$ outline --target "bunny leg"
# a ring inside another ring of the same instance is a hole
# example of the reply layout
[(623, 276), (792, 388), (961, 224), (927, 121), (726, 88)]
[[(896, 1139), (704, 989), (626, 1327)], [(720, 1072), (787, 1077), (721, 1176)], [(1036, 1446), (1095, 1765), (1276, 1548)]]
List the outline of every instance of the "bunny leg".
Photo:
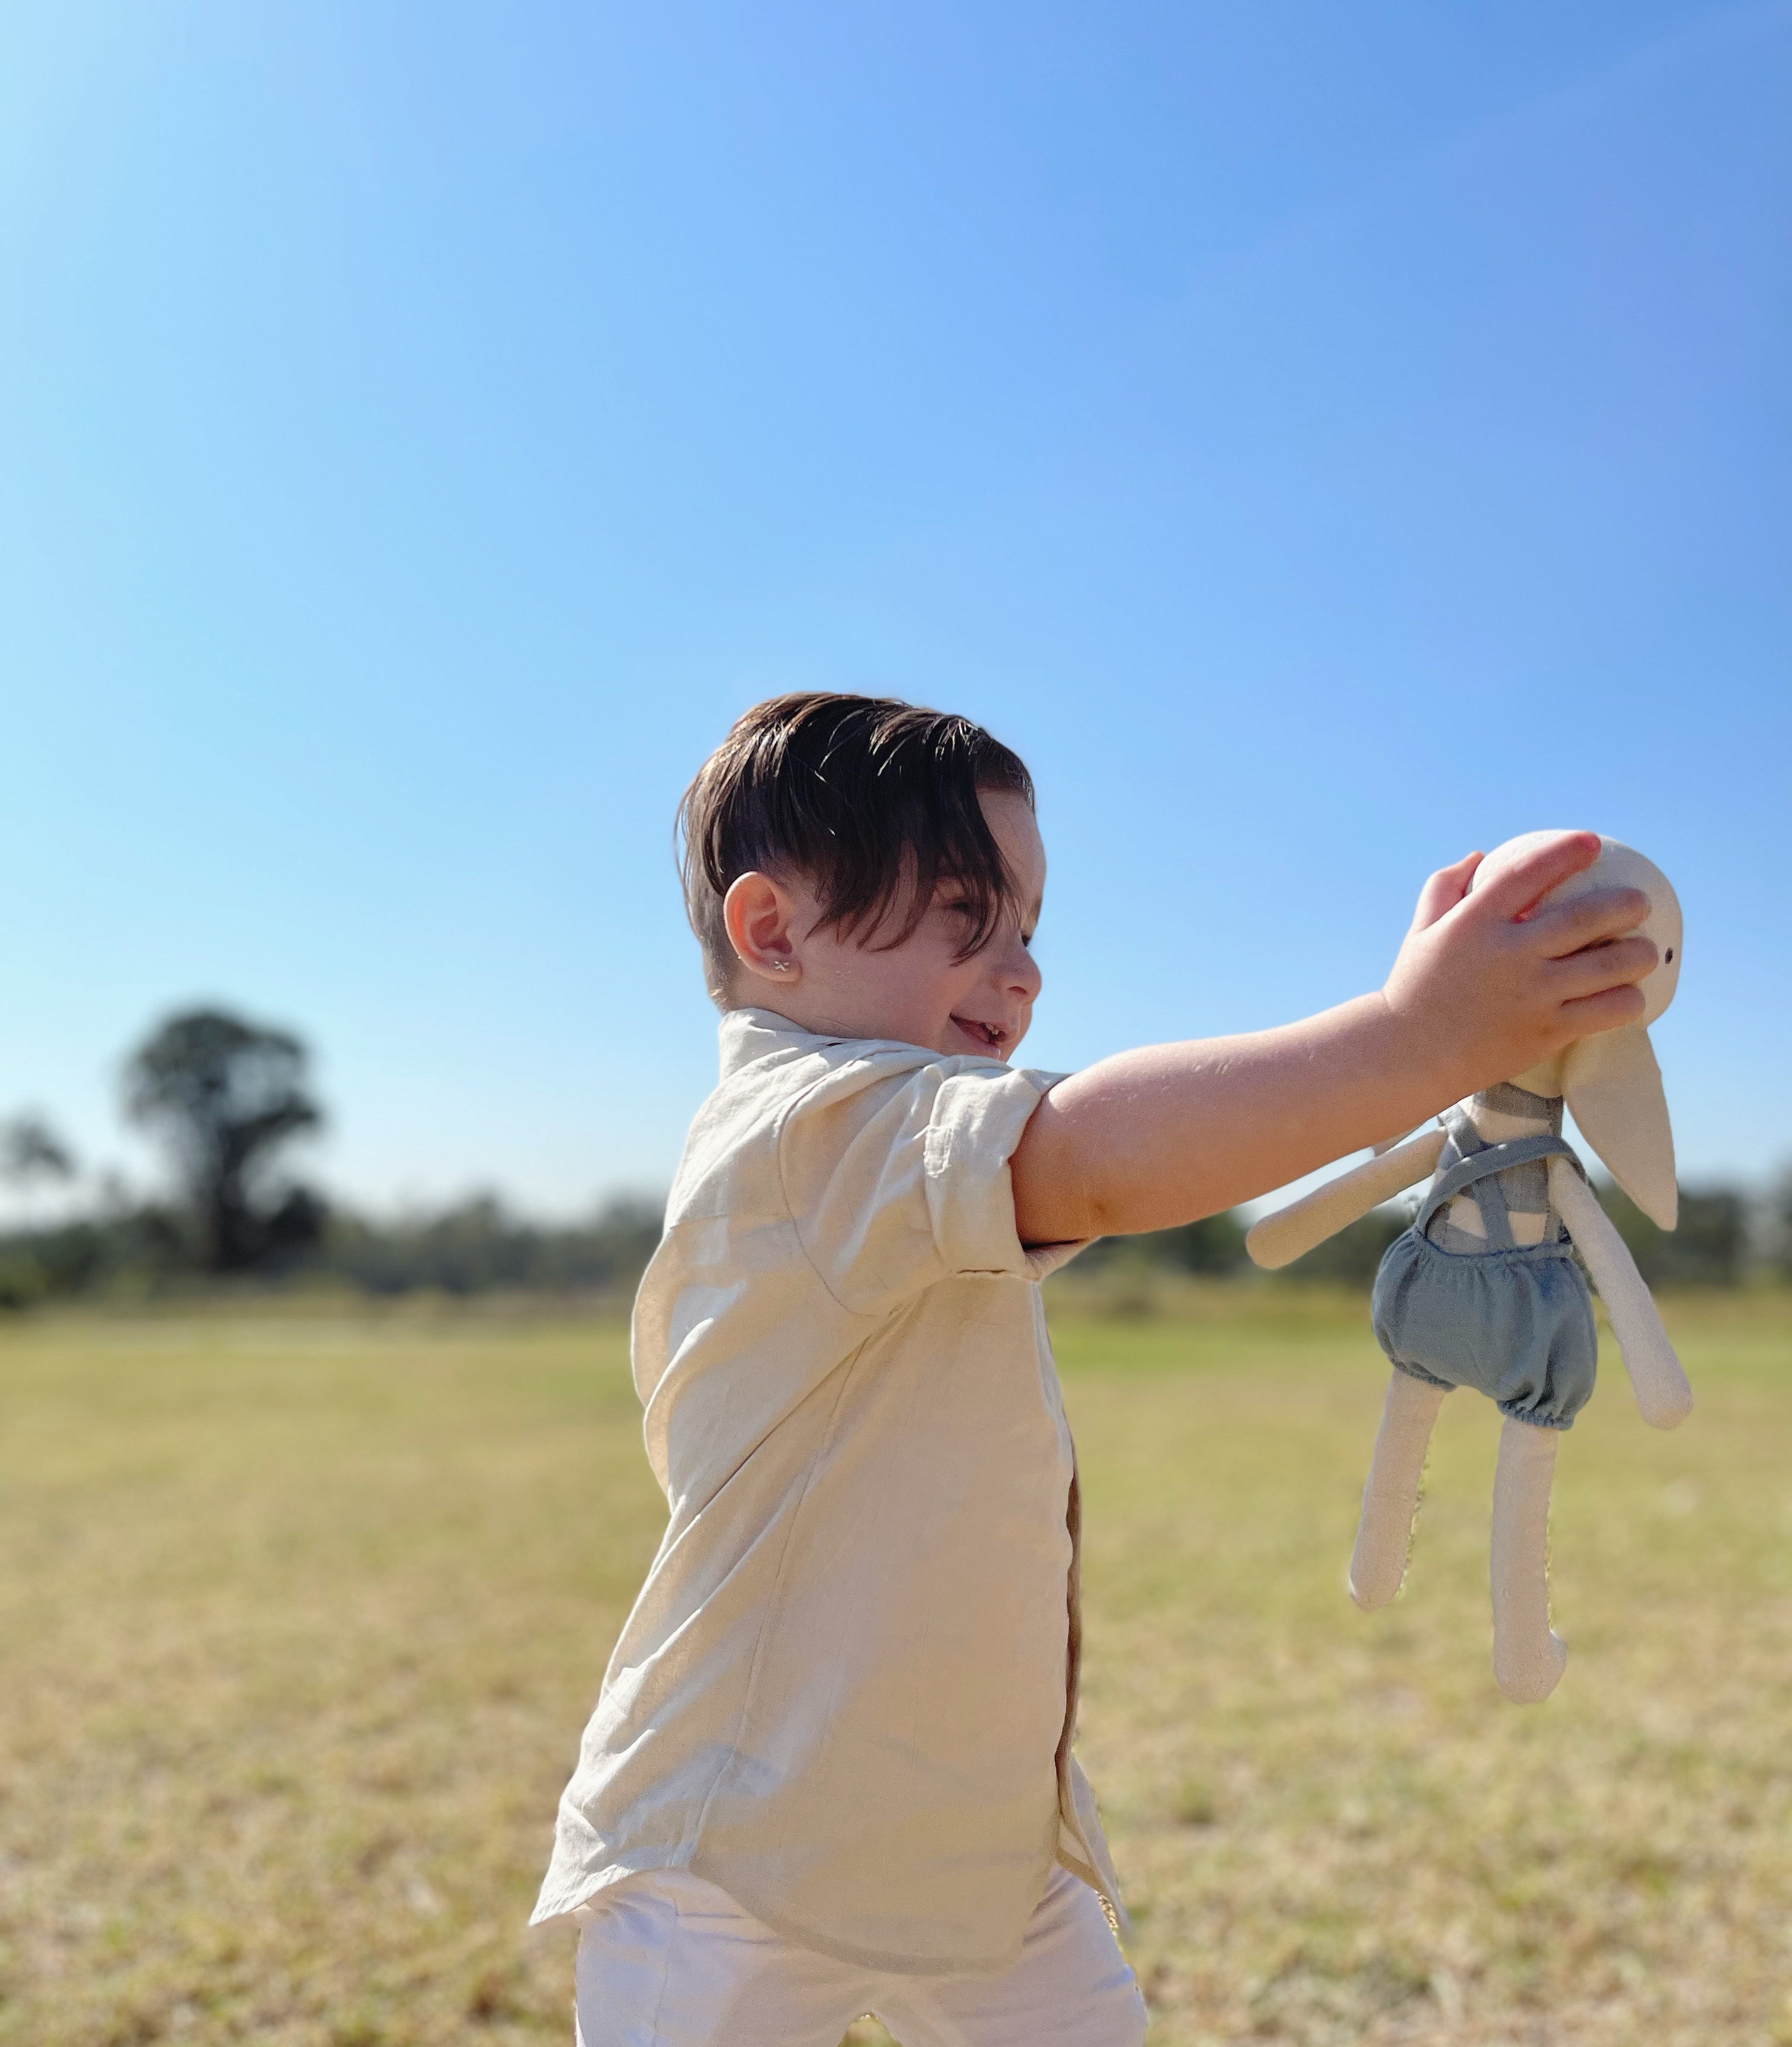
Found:
[(1627, 1247), (1585, 1181), (1560, 1157), (1549, 1160), (1549, 1191), (1604, 1302), (1643, 1418), (1652, 1428), (1676, 1427), (1692, 1410), (1692, 1392), (1654, 1301)]
[(1364, 1495), (1360, 1524), (1348, 1581), (1352, 1598), (1359, 1607), (1372, 1612), (1395, 1597), (1403, 1578), (1428, 1444), (1446, 1391), (1398, 1369), (1392, 1372)]
[(1557, 1451), (1556, 1431), (1508, 1417), (1503, 1427), (1495, 1481), (1492, 1523), (1491, 1580), (1494, 1626), (1494, 1671), (1500, 1690), (1516, 1703), (1538, 1703), (1553, 1691), (1566, 1664), (1567, 1647), (1550, 1629), (1546, 1569), (1548, 1511)]

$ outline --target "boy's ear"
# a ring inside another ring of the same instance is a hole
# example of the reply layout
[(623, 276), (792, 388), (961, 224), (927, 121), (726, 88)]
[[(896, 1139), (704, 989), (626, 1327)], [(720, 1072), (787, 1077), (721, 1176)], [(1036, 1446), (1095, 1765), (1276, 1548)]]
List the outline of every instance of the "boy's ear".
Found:
[(1581, 1039), (1569, 1048), (1562, 1065), (1564, 1101), (1583, 1136), (1624, 1192), (1659, 1228), (1672, 1231), (1677, 1223), (1678, 1198), (1672, 1132), (1660, 1074), (1646, 1028), (1639, 1023)]
[(793, 906), (785, 892), (769, 876), (756, 870), (741, 876), (731, 884), (723, 901), (723, 920), (730, 942), (744, 969), (782, 987), (794, 986), (800, 978), (801, 969), (793, 939)]

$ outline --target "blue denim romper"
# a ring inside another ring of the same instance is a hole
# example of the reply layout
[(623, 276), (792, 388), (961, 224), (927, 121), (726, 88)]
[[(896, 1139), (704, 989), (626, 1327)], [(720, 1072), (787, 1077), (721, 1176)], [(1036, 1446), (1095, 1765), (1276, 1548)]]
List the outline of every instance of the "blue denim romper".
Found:
[[(1377, 1272), (1372, 1311), (1375, 1335), (1392, 1364), (1411, 1376), (1446, 1388), (1469, 1385), (1488, 1395), (1506, 1415), (1544, 1427), (1566, 1429), (1594, 1390), (1597, 1335), (1588, 1282), (1566, 1238), (1520, 1247), (1514, 1240), (1498, 1175), (1510, 1168), (1554, 1156), (1566, 1156), (1581, 1171), (1573, 1151), (1559, 1136), (1542, 1134), (1488, 1145), (1463, 1155), (1476, 1139), (1467, 1118), (1457, 1112), (1446, 1119), (1456, 1161), (1437, 1172), (1414, 1225), (1390, 1246)], [(1443, 1250), (1426, 1235), (1434, 1215), (1471, 1186), (1487, 1228), (1488, 1248), (1467, 1253)]]

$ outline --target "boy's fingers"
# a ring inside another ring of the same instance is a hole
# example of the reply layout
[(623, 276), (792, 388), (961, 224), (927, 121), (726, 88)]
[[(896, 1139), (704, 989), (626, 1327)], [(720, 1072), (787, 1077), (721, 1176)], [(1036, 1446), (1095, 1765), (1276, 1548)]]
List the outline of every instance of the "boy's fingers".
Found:
[(1636, 1023), (1643, 1015), (1647, 1004), (1640, 990), (1634, 985), (1624, 985), (1562, 1003), (1561, 1012), (1563, 1021), (1569, 1026), (1575, 1040)]
[(1589, 832), (1565, 832), (1521, 856), (1477, 892), (1477, 900), (1484, 902), (1488, 917), (1510, 920), (1521, 918), (1552, 889), (1573, 874), (1591, 865), (1599, 855), (1601, 843), (1597, 834)]
[(1568, 903), (1544, 907), (1529, 921), (1545, 943), (1549, 957), (1560, 958), (1589, 946), (1633, 932), (1647, 918), (1651, 906), (1645, 892), (1633, 887), (1596, 890)]
[(1627, 938), (1593, 946), (1554, 961), (1550, 970), (1552, 984), (1565, 1000), (1637, 983), (1655, 969), (1660, 958), (1655, 946), (1645, 938)]
[(1454, 864), (1430, 874), (1422, 889), (1411, 928), (1415, 931), (1430, 927), (1463, 899), (1483, 856), (1474, 851)]

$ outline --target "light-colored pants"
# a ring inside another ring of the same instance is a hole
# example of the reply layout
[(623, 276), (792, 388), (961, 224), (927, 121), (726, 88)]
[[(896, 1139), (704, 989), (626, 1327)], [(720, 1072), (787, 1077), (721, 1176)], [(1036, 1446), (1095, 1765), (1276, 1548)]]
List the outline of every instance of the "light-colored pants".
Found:
[(741, 1910), (723, 1891), (681, 1871), (636, 1877), (605, 1894), (582, 1929), (576, 1966), (578, 2047), (838, 2047), (848, 2026), (869, 2011), (906, 2047), (1140, 2047), (1146, 2023), (1143, 1999), (1094, 1892), (1059, 1867), (1033, 1915), (1018, 1960), (998, 1975), (919, 1977), (885, 1973), (820, 1955), (785, 1940)]

